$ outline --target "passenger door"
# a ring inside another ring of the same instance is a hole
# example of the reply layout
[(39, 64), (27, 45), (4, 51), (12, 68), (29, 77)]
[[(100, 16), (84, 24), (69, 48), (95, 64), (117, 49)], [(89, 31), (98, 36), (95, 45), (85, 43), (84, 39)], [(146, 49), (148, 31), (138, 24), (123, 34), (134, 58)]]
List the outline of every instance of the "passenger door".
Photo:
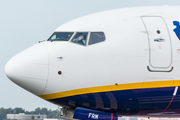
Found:
[(173, 67), (171, 69), (172, 59), (172, 48), (170, 35), (167, 27), (166, 23), (162, 17), (158, 16), (142, 16), (141, 18), (143, 22), (146, 29), (147, 37), (148, 35), (149, 47), (149, 65), (151, 66), (148, 66), (149, 71), (153, 72), (154, 71), (160, 70), (161, 72), (166, 71), (164, 72), (171, 71)]

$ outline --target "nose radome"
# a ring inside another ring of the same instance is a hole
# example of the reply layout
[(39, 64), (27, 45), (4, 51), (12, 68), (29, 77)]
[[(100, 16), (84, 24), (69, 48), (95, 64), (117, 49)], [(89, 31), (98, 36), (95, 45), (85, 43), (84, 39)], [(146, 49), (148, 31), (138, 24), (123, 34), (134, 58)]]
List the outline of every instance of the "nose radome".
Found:
[(18, 54), (9, 60), (5, 67), (5, 73), (8, 78), (13, 82), (23, 88), (36, 95), (41, 95), (41, 94), (45, 88), (48, 78), (48, 73), (49, 59), (48, 52), (45, 46), (41, 43), (39, 44), (37, 44), (29, 48)]

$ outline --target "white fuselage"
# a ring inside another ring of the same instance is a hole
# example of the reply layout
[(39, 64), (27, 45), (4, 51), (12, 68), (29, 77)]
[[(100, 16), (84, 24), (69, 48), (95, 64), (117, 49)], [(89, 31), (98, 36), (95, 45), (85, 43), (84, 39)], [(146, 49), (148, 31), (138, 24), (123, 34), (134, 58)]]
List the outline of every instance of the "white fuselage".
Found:
[[(76, 19), (64, 24), (55, 30), (55, 32), (74, 32), (69, 40), (70, 41), (47, 41), (36, 44), (12, 58), (7, 64), (5, 70), (7, 75), (12, 81), (36, 95), (53, 103), (69, 107), (85, 107), (87, 108), (101, 110), (109, 112), (109, 110), (121, 115), (128, 115), (155, 116), (162, 115), (166, 116), (177, 117), (178, 111), (173, 109), (179, 109), (180, 114), (180, 106), (166, 108), (170, 102), (173, 95), (178, 97), (178, 86), (180, 86), (180, 77), (179, 73), (180, 69), (180, 41), (178, 38), (178, 27), (173, 24), (174, 21), (180, 21), (180, 16), (177, 11), (180, 11), (180, 7), (172, 7), (164, 6), (162, 7), (145, 7), (118, 9), (97, 13)], [(102, 32), (105, 36), (105, 40), (91, 45), (88, 44), (91, 34)], [(86, 45), (82, 45), (72, 42), (73, 39), (78, 32), (87, 33)], [(169, 112), (175, 112), (174, 115), (161, 114), (165, 109)], [(174, 102), (178, 105), (178, 98)], [(123, 93), (123, 91), (129, 91), (130, 93)], [(163, 103), (160, 106), (157, 102)], [(132, 105), (136, 105), (132, 109)], [(83, 103), (78, 103), (79, 100)], [(127, 102), (129, 99), (130, 103)]]

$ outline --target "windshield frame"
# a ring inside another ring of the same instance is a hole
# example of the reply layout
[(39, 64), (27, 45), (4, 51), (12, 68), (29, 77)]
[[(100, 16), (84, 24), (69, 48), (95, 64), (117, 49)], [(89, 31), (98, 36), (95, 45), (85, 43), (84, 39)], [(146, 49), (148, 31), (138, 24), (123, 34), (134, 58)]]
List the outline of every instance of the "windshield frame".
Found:
[[(66, 31), (61, 32), (63, 31), (56, 31), (51, 34), (52, 35), (45, 41), (52, 41), (50, 42), (55, 41), (70, 41), (74, 35), (75, 33), (76, 32)], [(72, 35), (67, 39), (69, 40), (58, 39), (50, 40), (51, 37), (54, 37), (52, 36), (56, 33), (70, 33)]]

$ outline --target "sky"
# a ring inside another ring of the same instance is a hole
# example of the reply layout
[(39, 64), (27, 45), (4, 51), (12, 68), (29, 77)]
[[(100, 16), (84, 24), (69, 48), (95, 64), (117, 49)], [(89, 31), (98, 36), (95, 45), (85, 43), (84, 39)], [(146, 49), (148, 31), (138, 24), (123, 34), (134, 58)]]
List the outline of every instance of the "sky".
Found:
[(31, 111), (38, 107), (42, 108), (43, 107), (54, 110), (58, 108), (58, 106), (48, 102), (32, 94), (16, 85), (9, 80), (6, 76), (4, 72), (4, 67), (8, 60), (18, 53), (27, 48), (35, 44), (39, 41), (45, 40), (52, 34), (55, 29), (64, 23), (76, 18), (89, 14), (106, 10), (121, 8), (129, 7), (148, 6), (158, 6), (167, 5), (174, 6), (180, 5), (180, 0), (0, 0), (0, 53), (1, 57), (0, 58), (0, 107), (9, 108), (21, 107), (26, 110)]

